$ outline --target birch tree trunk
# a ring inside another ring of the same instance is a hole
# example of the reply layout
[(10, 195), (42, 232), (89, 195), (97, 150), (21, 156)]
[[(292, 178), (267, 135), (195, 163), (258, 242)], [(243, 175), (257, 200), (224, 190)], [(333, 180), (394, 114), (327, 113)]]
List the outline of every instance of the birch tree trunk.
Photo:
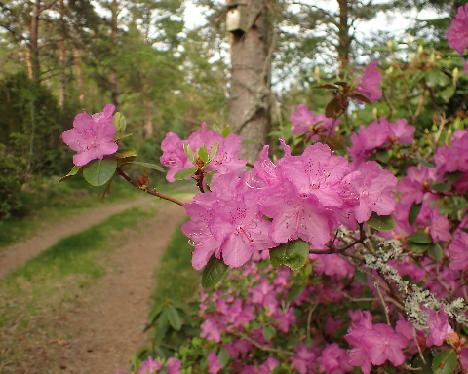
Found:
[(265, 142), (270, 127), (271, 65), (273, 42), (273, 27), (272, 16), (268, 6), (268, 0), (245, 0), (237, 7), (243, 7), (242, 17), (246, 16), (245, 28), (229, 33), (231, 68), (229, 114), (228, 121), (234, 132), (240, 135), (243, 142), (242, 157), (251, 162), (255, 159), (260, 148)]

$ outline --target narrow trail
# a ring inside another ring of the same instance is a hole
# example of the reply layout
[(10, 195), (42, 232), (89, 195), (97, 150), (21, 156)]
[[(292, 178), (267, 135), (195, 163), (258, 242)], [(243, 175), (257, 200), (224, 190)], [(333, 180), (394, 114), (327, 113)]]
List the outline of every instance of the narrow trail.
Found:
[(78, 305), (61, 318), (64, 324), (65, 344), (60, 358), (52, 372), (80, 374), (113, 374), (117, 369), (129, 370), (129, 360), (143, 345), (145, 336), (143, 330), (150, 307), (151, 292), (154, 286), (154, 272), (165, 249), (168, 245), (174, 231), (184, 216), (184, 210), (177, 206), (162, 202), (155, 216), (143, 223), (140, 229), (129, 233), (123, 246), (112, 253), (106, 263), (106, 275), (94, 285), (80, 298)]
[(18, 268), (30, 259), (34, 257), (60, 240), (69, 236), (83, 231), (95, 225), (113, 215), (132, 207), (143, 206), (147, 204), (152, 198), (140, 198), (118, 203), (108, 204), (95, 208), (91, 208), (83, 213), (68, 217), (61, 222), (49, 226), (39, 232), (28, 240), (10, 245), (0, 251), (0, 279), (10, 272)]

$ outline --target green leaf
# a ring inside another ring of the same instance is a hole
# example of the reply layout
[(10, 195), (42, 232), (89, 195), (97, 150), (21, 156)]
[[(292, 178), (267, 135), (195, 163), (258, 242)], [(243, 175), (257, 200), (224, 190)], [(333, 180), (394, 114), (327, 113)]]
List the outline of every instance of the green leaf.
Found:
[(113, 177), (115, 172), (117, 168), (117, 161), (113, 159), (104, 159), (102, 160), (97, 160), (88, 165), (83, 168), (83, 175), (86, 181), (90, 184), (97, 187), (103, 185), (109, 181)]
[(372, 213), (372, 215), (369, 221), (367, 222), (369, 226), (379, 231), (388, 231), (392, 230), (395, 226), (394, 219), (390, 216), (380, 216), (374, 213)]
[(411, 206), (409, 214), (409, 221), (410, 225), (412, 225), (414, 224), (421, 209), (422, 205), (423, 204), (419, 204), (413, 203)]
[(423, 231), (419, 230), (415, 232), (408, 236), (407, 240), (412, 243), (425, 244), (430, 244), (432, 243), (432, 239), (430, 235)]
[(125, 117), (122, 113), (118, 112), (116, 112), (113, 117), (113, 122), (116, 128), (118, 134), (121, 134), (125, 132), (127, 125), (127, 123)]
[(444, 193), (450, 191), (451, 187), (451, 183), (447, 183), (439, 182), (441, 183), (436, 183), (432, 184), (431, 188), (435, 191)]
[(208, 153), (208, 151), (206, 147), (205, 146), (200, 148), (199, 148), (198, 152), (198, 156), (205, 164), (208, 163), (209, 158)]
[(300, 270), (306, 263), (308, 258), (309, 250), (309, 245), (302, 241), (298, 240), (290, 243), (283, 244), (275, 248), (270, 251), (270, 260), (272, 264), (275, 268), (279, 267), (283, 265), (288, 266), (292, 270), (296, 272)]
[(219, 362), (222, 368), (224, 368), (228, 363), (230, 359), (230, 357), (226, 350), (222, 348), (219, 352), (217, 356)]
[(442, 247), (439, 243), (434, 243), (436, 244), (431, 245), (429, 249), (428, 250), (429, 255), (436, 261), (439, 262), (441, 262), (444, 256), (444, 251)]
[(150, 163), (134, 161), (126, 163), (129, 164), (131, 164), (143, 167), (144, 168), (160, 171), (165, 173), (166, 171), (164, 168), (158, 165)]
[(158, 318), (161, 313), (163, 309), (163, 305), (164, 304), (160, 303), (151, 311), (149, 318), (150, 324), (153, 324), (157, 318)]
[(305, 288), (305, 284), (296, 284), (298, 285), (294, 285), (289, 291), (288, 296), (288, 301), (292, 301), (293, 300), (300, 295)]
[(218, 150), (219, 144), (217, 143), (215, 143), (210, 152), (209, 158), (209, 162), (211, 162), (215, 157)]
[(176, 331), (179, 331), (182, 325), (182, 320), (177, 310), (174, 306), (170, 305), (169, 304), (166, 308), (167, 317), (170, 324)]
[(277, 332), (276, 329), (271, 326), (265, 326), (263, 329), (263, 335), (267, 341), (271, 341), (276, 335)]
[(450, 374), (454, 372), (457, 366), (457, 357), (456, 353), (452, 350), (448, 350), (438, 353), (434, 358), (432, 364), (432, 369), (434, 374)]
[(222, 131), (222, 135), (225, 139), (231, 132), (231, 130), (229, 126), (225, 126)]
[(195, 173), (197, 169), (195, 168), (190, 168), (186, 169), (183, 169), (178, 171), (175, 175), (175, 179), (178, 180), (183, 180), (190, 176), (191, 176)]
[(409, 242), (408, 245), (410, 250), (415, 253), (417, 254), (421, 254), (425, 253), (431, 249), (432, 245), (433, 244), (421, 243), (415, 243)]
[(183, 144), (183, 148), (184, 152), (187, 156), (189, 160), (193, 162), (194, 158), (193, 156), (193, 152), (189, 144)]
[(115, 157), (119, 159), (124, 159), (133, 157), (137, 157), (137, 153), (136, 150), (131, 149), (115, 153)]
[(80, 169), (81, 168), (77, 166), (73, 166), (68, 173), (60, 178), (59, 181), (60, 182), (68, 178), (77, 174)]
[(216, 284), (220, 282), (223, 278), (227, 272), (228, 268), (223, 262), (217, 259), (213, 256), (210, 260), (207, 265), (204, 269), (202, 275), (202, 279), (201, 283), (204, 288), (214, 288)]

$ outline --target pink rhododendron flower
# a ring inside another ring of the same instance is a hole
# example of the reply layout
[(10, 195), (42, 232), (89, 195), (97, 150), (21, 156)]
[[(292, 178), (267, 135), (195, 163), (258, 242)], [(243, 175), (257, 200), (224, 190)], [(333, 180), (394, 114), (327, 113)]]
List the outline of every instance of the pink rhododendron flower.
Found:
[(210, 352), (208, 356), (208, 372), (211, 374), (217, 374), (222, 368), (216, 353), (214, 352)]
[(464, 271), (468, 269), (468, 234), (462, 230), (457, 230), (453, 236), (453, 238), (448, 248), (449, 265), (450, 271)]
[(297, 135), (306, 134), (310, 140), (315, 141), (320, 140), (320, 136), (328, 136), (334, 134), (334, 127), (338, 125), (340, 121), (329, 118), (322, 114), (316, 114), (310, 111), (309, 110), (306, 105), (300, 104), (292, 114), (290, 118), (293, 128), (293, 134)]
[(434, 156), (434, 160), (436, 165), (437, 171), (442, 175), (448, 172), (461, 171), (468, 171), (468, 152), (465, 151), (468, 149), (468, 130), (457, 130), (452, 137), (452, 142), (450, 146), (446, 145), (438, 148)]
[(359, 205), (354, 208), (356, 220), (361, 223), (370, 219), (372, 212), (382, 215), (389, 215), (394, 211), (396, 204), (394, 193), (397, 185), (397, 178), (391, 172), (384, 170), (375, 162), (367, 162), (360, 165), (358, 169), (347, 176), (345, 180), (350, 182), (359, 195)]
[(319, 364), (321, 369), (324, 373), (331, 374), (343, 374), (348, 372), (352, 370), (352, 366), (348, 362), (348, 358), (347, 353), (336, 344), (329, 344), (322, 352), (321, 356), (318, 359)]
[(388, 360), (395, 366), (401, 366), (405, 361), (405, 356), (403, 350), (407, 347), (408, 343), (407, 339), (396, 333), (392, 327), (382, 323), (372, 324), (370, 313), (367, 311), (364, 312), (351, 314), (353, 321), (344, 339), (350, 344), (352, 348), (349, 354), (349, 363), (353, 366), (359, 366), (365, 374), (369, 374), (371, 370), (371, 365), (382, 365)]
[(378, 64), (378, 61), (372, 61), (366, 68), (361, 78), (358, 86), (355, 92), (365, 95), (372, 103), (380, 99), (382, 95), (382, 91), (381, 86), (382, 76), (377, 68)]
[(220, 134), (214, 131), (209, 130), (206, 123), (202, 123), (200, 129), (192, 133), (186, 140), (181, 140), (174, 132), (169, 132), (164, 139), (161, 146), (163, 153), (160, 159), (161, 164), (169, 169), (168, 173), (166, 177), (169, 182), (174, 182), (176, 173), (183, 169), (194, 167), (191, 160), (189, 160), (183, 149), (184, 144), (189, 145), (194, 155), (201, 147), (206, 147), (209, 154), (213, 148), (217, 143), (218, 147), (214, 160), (206, 167), (207, 172), (215, 170), (219, 173), (227, 173), (236, 170), (242, 170), (245, 166), (246, 162), (239, 159), (241, 142), (239, 135), (231, 134), (225, 138)]
[(141, 363), (139, 370), (138, 368), (138, 370), (137, 374), (154, 374), (156, 373), (163, 368), (163, 365), (158, 361), (150, 357)]
[(312, 371), (312, 369), (315, 365), (315, 361), (318, 356), (309, 348), (303, 344), (299, 344), (295, 349), (295, 354), (293, 355), (291, 360), (292, 366), (298, 373), (302, 374), (306, 374)]
[(168, 374), (179, 374), (180, 372), (181, 366), (181, 362), (177, 359), (173, 357), (171, 357), (170, 359), (169, 357), (167, 364)]
[(104, 156), (113, 154), (117, 152), (118, 146), (114, 138), (116, 133), (116, 129), (113, 123), (112, 115), (116, 108), (111, 104), (104, 105), (103, 112), (92, 115), (85, 113), (80, 113), (75, 116), (72, 129), (64, 131), (61, 136), (64, 143), (77, 153), (73, 157), (73, 162), (75, 166), (82, 167), (94, 160), (101, 160)]
[(221, 338), (221, 333), (219, 328), (217, 324), (214, 320), (207, 318), (201, 325), (201, 333), (200, 335), (210, 341), (216, 342), (220, 342)]
[(464, 4), (458, 8), (457, 13), (455, 17), (451, 22), (448, 29), (447, 35), (449, 47), (457, 51), (461, 55), (463, 56), (465, 49), (468, 48), (468, 4)]
[(421, 203), (428, 190), (428, 187), (437, 180), (436, 168), (418, 167), (410, 167), (407, 171), (407, 175), (401, 178), (398, 185), (398, 191), (400, 194), (400, 201), (401, 201), (408, 205), (415, 203)]
[(443, 344), (449, 333), (453, 331), (449, 324), (448, 316), (446, 312), (442, 309), (437, 312), (431, 309), (426, 309), (425, 313), (427, 317), (427, 324), (429, 329), (429, 333), (426, 340), (428, 346), (440, 346)]
[(342, 258), (336, 254), (310, 254), (309, 258), (314, 261), (313, 268), (316, 273), (325, 275), (338, 278), (338, 279), (351, 278), (354, 274), (354, 267), (346, 260)]
[(404, 119), (397, 120), (396, 122), (392, 123), (385, 119), (380, 119), (379, 121), (373, 122), (367, 127), (361, 127), (359, 131), (351, 135), (352, 145), (348, 150), (353, 159), (353, 160), (360, 161), (367, 159), (375, 149), (388, 149), (393, 143), (406, 144), (411, 144), (413, 139), (415, 128), (409, 125), (407, 121)]

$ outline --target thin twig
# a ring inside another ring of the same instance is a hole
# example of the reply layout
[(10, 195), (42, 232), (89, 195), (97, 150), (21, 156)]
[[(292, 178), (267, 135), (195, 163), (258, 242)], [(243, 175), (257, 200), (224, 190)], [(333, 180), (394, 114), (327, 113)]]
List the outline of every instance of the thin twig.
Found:
[(380, 290), (380, 287), (377, 280), (374, 281), (374, 286), (375, 286), (380, 300), (383, 308), (386, 319), (388, 325), (392, 325), (391, 324), (388, 312), (388, 308), (386, 304), (382, 294)]
[(150, 187), (146, 186), (139, 185), (137, 181), (134, 180), (127, 174), (121, 169), (120, 168), (116, 170), (118, 174), (135, 187), (144, 192), (161, 199), (169, 201), (183, 207), (183, 203), (178, 200), (175, 198), (165, 194), (161, 193)]
[(286, 355), (292, 356), (293, 354), (292, 352), (274, 348), (270, 347), (264, 346), (260, 344), (246, 334), (240, 333), (238, 336), (246, 340), (252, 344), (259, 349), (266, 352), (273, 352)]

